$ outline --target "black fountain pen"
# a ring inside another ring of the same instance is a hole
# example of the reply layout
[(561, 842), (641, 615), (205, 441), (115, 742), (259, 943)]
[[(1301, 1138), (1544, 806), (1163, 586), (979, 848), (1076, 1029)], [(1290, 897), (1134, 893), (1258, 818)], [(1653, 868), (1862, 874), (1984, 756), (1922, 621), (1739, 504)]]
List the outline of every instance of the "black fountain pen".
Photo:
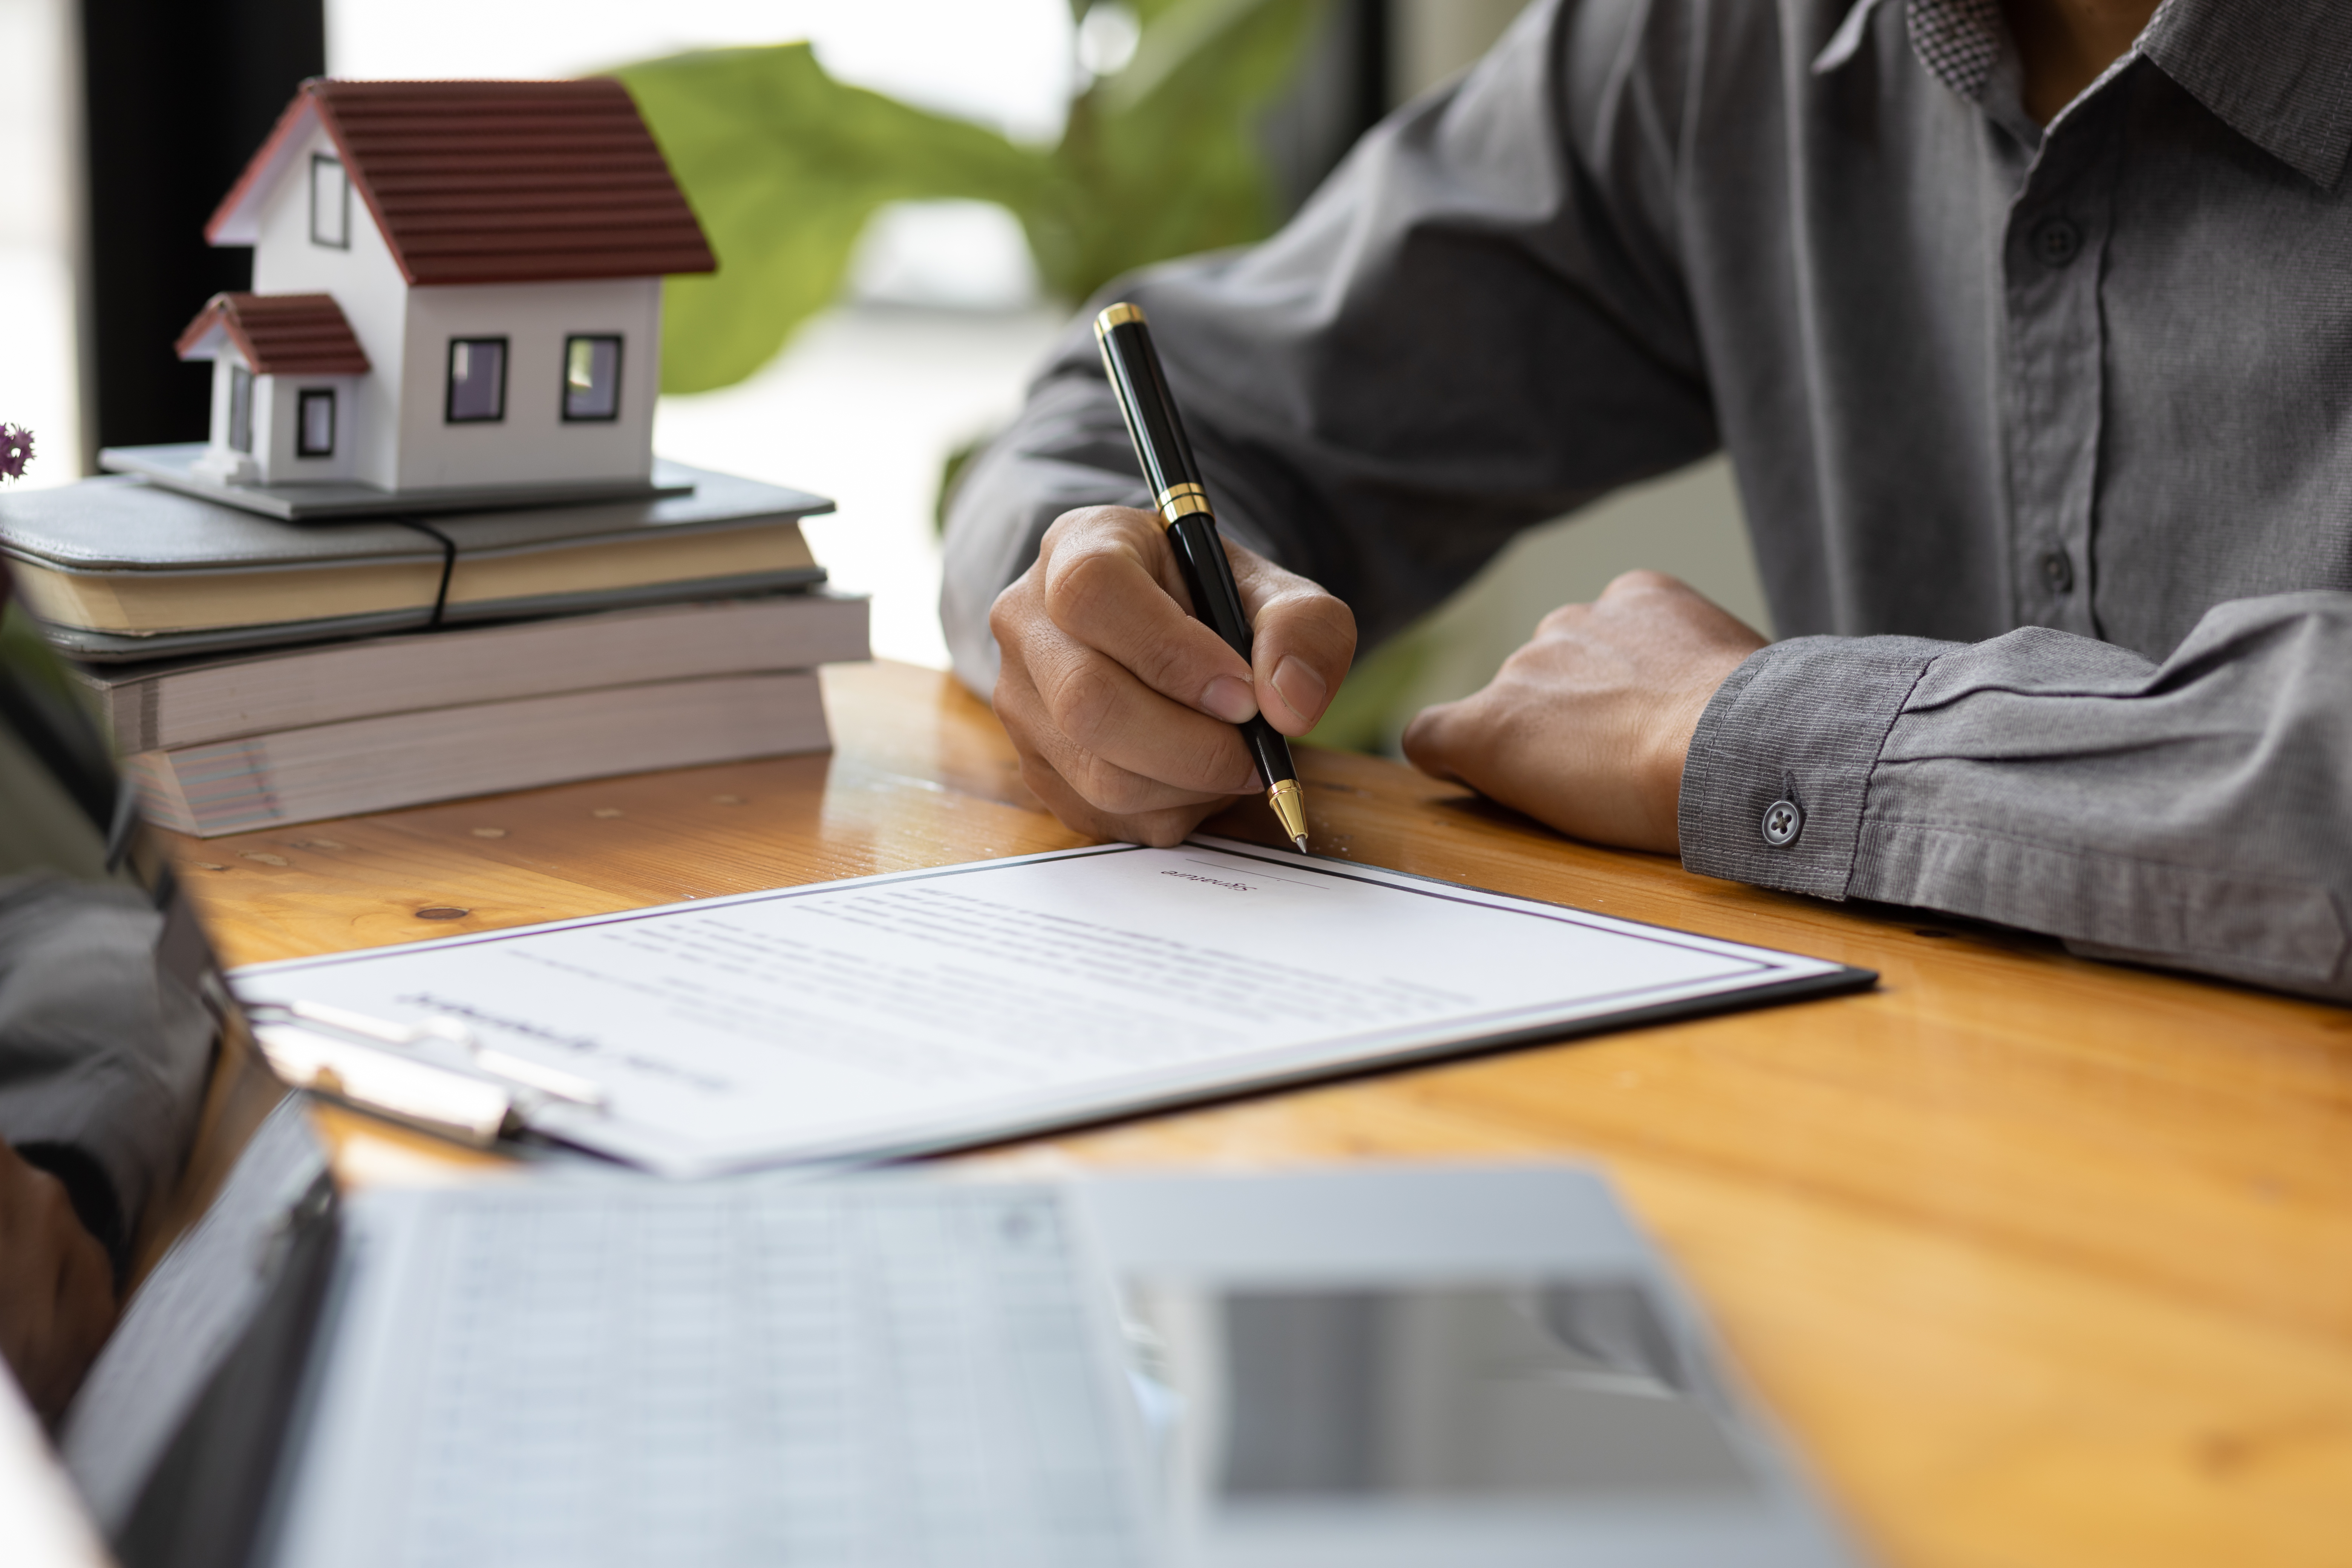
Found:
[[(1142, 468), (1199, 616), (1248, 663), (1252, 661), (1252, 633), (1202, 479), (1139, 307), (1118, 302), (1099, 312), (1094, 323), (1100, 351)], [(1286, 740), (1259, 713), (1238, 726), (1267, 787), (1267, 800), (1284, 830), (1303, 854), (1309, 847), (1302, 795)]]

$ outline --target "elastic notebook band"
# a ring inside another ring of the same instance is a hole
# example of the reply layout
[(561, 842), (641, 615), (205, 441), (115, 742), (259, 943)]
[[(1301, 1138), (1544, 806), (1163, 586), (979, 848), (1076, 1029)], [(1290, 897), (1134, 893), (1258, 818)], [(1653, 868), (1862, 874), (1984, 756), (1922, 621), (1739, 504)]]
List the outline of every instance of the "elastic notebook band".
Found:
[(428, 627), (438, 627), (443, 622), (445, 609), (457, 553), (456, 541), (429, 524), (413, 520), (397, 520), (400, 524), (425, 534), (440, 544), (443, 552), (443, 563)]

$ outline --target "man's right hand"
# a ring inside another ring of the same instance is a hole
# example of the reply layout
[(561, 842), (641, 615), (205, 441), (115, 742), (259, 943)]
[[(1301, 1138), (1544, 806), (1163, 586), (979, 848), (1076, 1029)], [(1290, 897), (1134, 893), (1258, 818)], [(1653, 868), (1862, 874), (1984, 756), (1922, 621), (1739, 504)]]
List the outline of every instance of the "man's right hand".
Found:
[(1230, 542), (1225, 547), (1254, 634), (1254, 661), (1246, 662), (1190, 611), (1190, 596), (1157, 513), (1104, 506), (1066, 512), (1045, 534), (1035, 563), (995, 600), (990, 620), (1002, 658), (993, 705), (1022, 758), (1024, 780), (1044, 803), (1072, 828), (1099, 837), (1171, 847), (1236, 795), (1260, 788), (1255, 764), (1235, 726), (1258, 711), (1286, 736), (1301, 736), (1319, 720), (1353, 659), (1356, 634), (1352, 612), (1322, 588)]

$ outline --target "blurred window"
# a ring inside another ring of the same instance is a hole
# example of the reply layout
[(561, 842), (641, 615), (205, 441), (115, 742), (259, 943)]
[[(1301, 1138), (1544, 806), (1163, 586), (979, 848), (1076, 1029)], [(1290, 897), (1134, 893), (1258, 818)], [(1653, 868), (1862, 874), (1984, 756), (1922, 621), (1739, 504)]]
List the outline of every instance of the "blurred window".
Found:
[(452, 339), (450, 349), (446, 418), (446, 423), (502, 422), (508, 341), (502, 338)]
[(572, 335), (566, 339), (562, 416), (567, 422), (613, 421), (617, 417), (618, 390), (622, 342), (619, 335)]
[(315, 154), (310, 161), (310, 237), (313, 244), (336, 248), (349, 248), (350, 189), (346, 171), (339, 159)]
[(334, 449), (336, 417), (336, 395), (332, 389), (306, 389), (299, 393), (297, 442), (297, 455), (302, 457), (331, 457)]
[(232, 450), (249, 454), (253, 449), (252, 430), (253, 376), (250, 371), (242, 365), (233, 365), (231, 369), (227, 442)]

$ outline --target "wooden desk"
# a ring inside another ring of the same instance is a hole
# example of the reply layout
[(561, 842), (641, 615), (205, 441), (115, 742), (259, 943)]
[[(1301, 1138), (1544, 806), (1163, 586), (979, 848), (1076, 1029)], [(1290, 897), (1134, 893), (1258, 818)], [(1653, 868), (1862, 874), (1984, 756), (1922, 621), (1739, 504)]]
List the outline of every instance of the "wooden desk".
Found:
[[(1582, 848), (1392, 763), (1304, 752), (1311, 819), (1322, 852), (1850, 962), (1883, 973), (1875, 993), (1502, 1054), (1153, 1118), (978, 1155), (1052, 1169), (1098, 1163), (1246, 1166), (1351, 1159), (1580, 1159), (1604, 1166), (1704, 1297), (1741, 1363), (1869, 1546), (1891, 1564), (1999, 1568), (2352, 1563), (2352, 1012), (2069, 959), (2050, 943), (1880, 909), (1847, 909), (1689, 877), (1669, 860)], [(879, 664), (826, 672), (836, 754), (611, 781), (230, 838), (175, 844), (229, 963), (373, 945), (746, 889), (1053, 848), (1078, 841), (1033, 804), (989, 710), (931, 672)], [(347, 1176), (462, 1172), (438, 1147), (346, 1115), (328, 1119)], [(1252, 804), (1213, 827), (1271, 843), (1272, 820)]]

